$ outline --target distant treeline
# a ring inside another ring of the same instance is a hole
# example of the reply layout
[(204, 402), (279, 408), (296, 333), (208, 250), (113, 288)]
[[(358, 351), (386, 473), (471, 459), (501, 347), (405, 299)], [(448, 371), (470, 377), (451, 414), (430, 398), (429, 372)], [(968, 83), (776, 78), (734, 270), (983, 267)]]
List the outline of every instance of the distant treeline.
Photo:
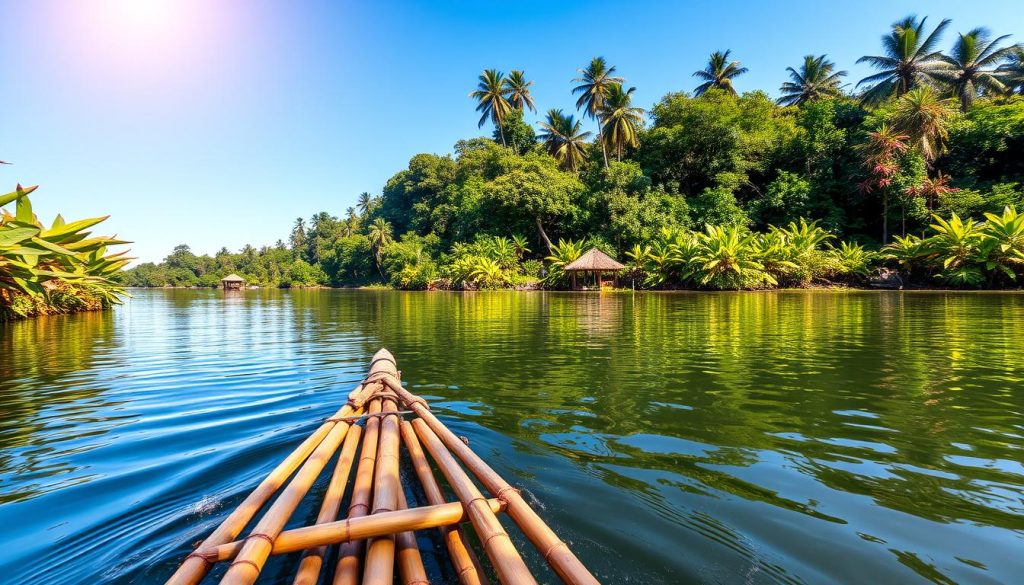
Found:
[[(1021, 226), (1014, 209), (1024, 210), (1024, 51), (981, 28), (958, 34), (946, 52), (940, 47), (948, 20), (933, 27), (913, 16), (895, 23), (883, 40), (882, 54), (861, 59), (879, 70), (850, 89), (841, 83), (845, 74), (823, 55), (811, 55), (789, 72), (776, 101), (760, 90), (737, 95), (732, 82), (747, 70), (726, 51), (712, 54), (694, 93), (670, 92), (647, 112), (635, 106), (621, 73), (600, 57), (581, 69), (569, 89), (580, 117), (551, 108), (536, 129), (523, 121), (525, 109), (535, 111), (531, 83), (522, 71), (484, 71), (473, 94), (481, 124), (494, 123), (493, 137), (458, 141), (452, 155), (418, 154), (374, 196), (366, 193), (340, 217), (324, 212), (296, 221), (288, 240), (271, 247), (197, 256), (181, 245), (160, 264), (143, 264), (124, 275), (131, 286), (212, 285), (230, 271), (264, 286), (389, 284), (400, 287), (494, 287), (560, 285), (558, 265), (594, 245), (630, 264), (639, 285), (740, 288), (836, 282), (858, 283), (885, 265), (900, 272), (904, 281), (930, 285), (1019, 286)], [(799, 230), (813, 231), (818, 258), (806, 257)], [(748, 276), (706, 277), (723, 266)], [(586, 119), (596, 120), (596, 133), (583, 130)]]

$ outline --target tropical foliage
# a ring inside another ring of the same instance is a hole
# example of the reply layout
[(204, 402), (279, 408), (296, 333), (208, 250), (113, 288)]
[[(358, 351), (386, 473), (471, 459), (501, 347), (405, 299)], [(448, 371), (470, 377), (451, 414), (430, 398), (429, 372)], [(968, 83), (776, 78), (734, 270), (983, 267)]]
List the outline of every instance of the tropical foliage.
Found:
[(944, 40), (953, 23), (909, 16), (891, 25), (878, 50), (860, 60), (877, 70), (854, 86), (844, 85), (845, 72), (823, 54), (807, 55), (801, 64), (786, 69), (780, 95), (740, 90), (747, 69), (726, 50), (713, 53), (696, 75), (701, 83), (691, 92), (670, 92), (646, 109), (622, 71), (602, 57), (594, 57), (564, 86), (563, 102), (535, 113), (534, 83), (519, 69), (482, 71), (472, 94), (481, 125), (493, 124), (493, 135), (459, 141), (450, 154), (417, 154), (375, 194), (359, 194), (355, 206), (336, 216), (326, 212), (296, 221), (289, 239), (272, 246), (198, 257), (183, 245), (159, 264), (142, 264), (127, 276), (132, 285), (212, 285), (226, 272), (238, 272), (254, 283), (270, 286), (387, 284), (405, 288), (561, 287), (569, 282), (560, 268), (593, 245), (627, 263), (627, 276), (639, 286), (717, 288), (866, 284), (881, 267), (899, 272), (907, 284), (952, 286), (1021, 286), (1014, 245), (991, 247), (998, 230), (1015, 230), (1014, 209), (1024, 209), (1024, 111), (1024, 52), (1007, 37), (980, 27)]
[(112, 237), (94, 236), (88, 230), (107, 218), (99, 217), (67, 222), (59, 215), (46, 227), (34, 213), (29, 196), (37, 187), (22, 188), (19, 184), (14, 191), (0, 197), (0, 209), (12, 203), (16, 206), (14, 215), (6, 209), (0, 210), (0, 320), (37, 314), (99, 308), (120, 303), (125, 294), (123, 286), (115, 281), (117, 274), (131, 259), (126, 257), (127, 252), (109, 252), (107, 248), (129, 243)]

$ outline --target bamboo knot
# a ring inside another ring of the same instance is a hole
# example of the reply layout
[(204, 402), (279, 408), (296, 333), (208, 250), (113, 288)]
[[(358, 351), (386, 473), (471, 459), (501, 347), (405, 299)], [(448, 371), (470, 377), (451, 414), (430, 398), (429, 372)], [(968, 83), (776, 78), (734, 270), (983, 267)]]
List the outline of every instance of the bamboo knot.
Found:
[(461, 435), (457, 437), (466, 445), (469, 446), (470, 442), (469, 438), (466, 436)]
[(229, 569), (238, 565), (249, 565), (255, 570), (258, 575), (261, 570), (260, 566), (254, 562), (249, 560), (235, 560), (230, 564)]
[(511, 491), (518, 495), (521, 494), (521, 490), (510, 485), (507, 485), (499, 490), (494, 496), (506, 505), (508, 505), (509, 501), (507, 496), (507, 492)]
[(249, 535), (243, 540), (247, 541), (254, 538), (261, 539), (265, 541), (273, 548), (275, 541), (274, 537), (266, 534), (260, 533), (253, 533)]
[(206, 555), (211, 555), (216, 553), (205, 553), (198, 551), (194, 551), (185, 557), (186, 562), (190, 558), (197, 558), (201, 560), (208, 565), (212, 565), (215, 563)]
[(392, 378), (399, 379), (395, 375), (389, 372), (383, 371), (370, 373), (363, 381), (362, 384), (365, 386), (375, 382), (377, 382), (386, 378)]
[(543, 553), (543, 557), (545, 561), (550, 563), (549, 557), (557, 548), (562, 547), (568, 548), (565, 542), (559, 540), (553, 544)]

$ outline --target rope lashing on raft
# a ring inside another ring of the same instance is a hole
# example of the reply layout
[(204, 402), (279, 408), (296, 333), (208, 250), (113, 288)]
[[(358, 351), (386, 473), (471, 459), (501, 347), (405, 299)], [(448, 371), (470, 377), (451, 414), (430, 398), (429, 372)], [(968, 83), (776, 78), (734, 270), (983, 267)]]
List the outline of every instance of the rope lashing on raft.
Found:
[(371, 418), (382, 417), (397, 415), (402, 415), (415, 414), (415, 412), (410, 410), (404, 410), (402, 411), (383, 412), (375, 413), (370, 413), (345, 417), (334, 417), (326, 418), (324, 422), (332, 422), (336, 423), (343, 422), (355, 422)]

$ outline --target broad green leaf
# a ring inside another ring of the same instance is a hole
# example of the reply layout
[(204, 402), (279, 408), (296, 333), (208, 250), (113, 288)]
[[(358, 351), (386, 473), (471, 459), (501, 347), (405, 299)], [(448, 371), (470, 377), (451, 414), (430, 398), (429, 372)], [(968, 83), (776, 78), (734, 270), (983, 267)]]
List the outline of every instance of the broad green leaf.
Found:
[(39, 237), (34, 237), (30, 239), (34, 244), (58, 254), (69, 256), (73, 255), (73, 252), (60, 246)]
[(43, 231), (41, 237), (54, 241), (63, 242), (62, 238), (73, 235), (75, 233), (97, 224), (107, 219), (110, 216), (101, 216), (103, 217), (92, 218), (75, 221), (62, 226)]
[(30, 223), (34, 223), (34, 214), (32, 208), (31, 202), (24, 190), (19, 185), (16, 191), (19, 195), (17, 199), (16, 212), (16, 218), (19, 222)]
[(6, 226), (0, 229), (0, 246), (10, 246), (15, 245), (30, 239), (40, 233), (39, 228), (33, 227), (12, 227)]

